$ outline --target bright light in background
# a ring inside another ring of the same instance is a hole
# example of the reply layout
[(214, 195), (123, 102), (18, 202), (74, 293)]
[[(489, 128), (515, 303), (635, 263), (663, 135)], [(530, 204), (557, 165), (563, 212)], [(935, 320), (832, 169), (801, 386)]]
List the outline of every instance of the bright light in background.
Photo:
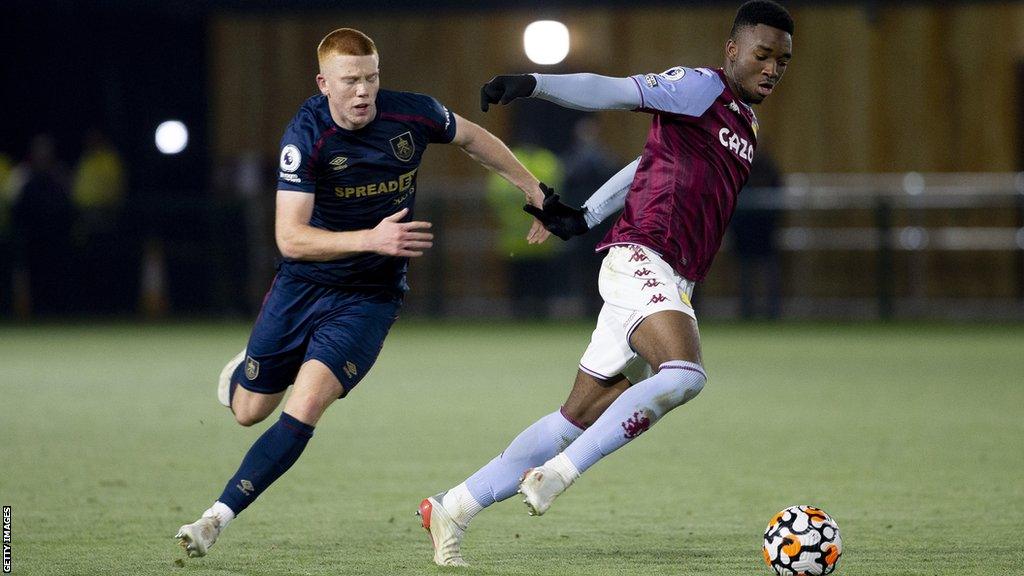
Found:
[(544, 65), (552, 65), (563, 61), (569, 52), (569, 29), (560, 22), (548, 20), (534, 22), (528, 25), (524, 32), (524, 49), (527, 56), (534, 63)]
[(175, 120), (169, 120), (161, 123), (157, 128), (155, 134), (155, 142), (158, 149), (161, 153), (170, 155), (179, 153), (187, 147), (188, 139), (188, 131), (186, 126), (182, 122)]

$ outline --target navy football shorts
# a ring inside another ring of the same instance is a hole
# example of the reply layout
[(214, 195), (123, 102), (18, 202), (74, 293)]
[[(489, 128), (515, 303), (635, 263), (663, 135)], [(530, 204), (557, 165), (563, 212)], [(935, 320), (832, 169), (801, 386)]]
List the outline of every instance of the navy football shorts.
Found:
[(317, 285), (279, 274), (275, 279), (265, 300), (248, 342), (245, 359), (233, 375), (233, 381), (253, 392), (268, 394), (283, 392), (293, 383), (302, 364), (315, 358), (330, 368), (343, 387), (341, 397), (347, 395), (368, 372), (373, 365), (402, 304), (402, 297), (396, 292), (384, 290), (362, 291)]

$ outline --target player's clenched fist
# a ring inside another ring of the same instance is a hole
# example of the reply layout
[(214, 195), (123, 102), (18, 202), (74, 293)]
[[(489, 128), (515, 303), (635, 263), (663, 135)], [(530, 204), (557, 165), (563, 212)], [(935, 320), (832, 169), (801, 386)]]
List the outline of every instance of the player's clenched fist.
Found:
[(423, 221), (399, 222), (409, 212), (408, 207), (403, 209), (385, 218), (374, 228), (370, 231), (368, 247), (370, 251), (384, 255), (404, 257), (417, 257), (422, 255), (424, 250), (432, 247), (433, 234), (422, 230), (431, 229), (432, 223)]
[(544, 184), (540, 182), (539, 186), (545, 195), (541, 209), (528, 203), (523, 210), (536, 218), (549, 231), (563, 240), (567, 240), (574, 236), (583, 234), (589, 231), (589, 226), (584, 216), (585, 210), (571, 207), (561, 202), (560, 196)]
[(491, 103), (507, 104), (516, 98), (531, 97), (536, 87), (536, 77), (528, 75), (500, 75), (493, 78), (481, 87), (481, 110), (487, 112)]

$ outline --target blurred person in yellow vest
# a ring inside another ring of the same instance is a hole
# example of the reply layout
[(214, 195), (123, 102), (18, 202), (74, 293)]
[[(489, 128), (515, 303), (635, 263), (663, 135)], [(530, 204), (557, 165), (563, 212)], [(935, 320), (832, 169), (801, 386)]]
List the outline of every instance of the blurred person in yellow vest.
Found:
[(86, 134), (84, 146), (73, 177), (72, 198), (76, 211), (74, 237), (81, 291), (79, 305), (84, 312), (105, 314), (127, 310), (132, 299), (125, 291), (126, 277), (135, 277), (128, 262), (128, 247), (121, 238), (122, 210), (125, 204), (126, 184), (125, 169), (120, 155), (102, 131), (94, 128)]
[[(508, 292), (512, 305), (512, 312), (516, 318), (548, 316), (549, 301), (554, 292), (555, 257), (560, 246), (553, 242), (529, 244), (523, 230), (522, 201), (512, 193), (512, 186), (497, 174), (489, 174), (487, 184), (487, 200), (497, 221), (498, 235), (496, 246), (498, 256), (505, 260), (508, 277)], [(526, 168), (540, 180), (556, 190), (561, 186), (563, 179), (562, 163), (554, 153), (544, 148), (530, 144), (521, 144), (512, 147), (512, 152)]]
[(125, 191), (125, 170), (120, 156), (100, 130), (92, 129), (86, 137), (85, 148), (76, 168), (73, 189), (73, 199), (77, 208), (83, 212), (98, 210), (107, 211), (116, 210), (123, 204)]

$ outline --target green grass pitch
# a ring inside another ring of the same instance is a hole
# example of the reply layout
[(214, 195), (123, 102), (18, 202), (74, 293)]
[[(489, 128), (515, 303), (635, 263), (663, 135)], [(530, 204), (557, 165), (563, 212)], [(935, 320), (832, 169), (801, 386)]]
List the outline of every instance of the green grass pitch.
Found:
[(331, 407), (298, 464), (231, 525), (205, 559), (185, 559), (172, 538), (179, 525), (191, 521), (215, 499), (251, 443), (268, 424), (240, 428), (215, 400), (215, 379), (223, 363), (243, 345), (249, 326), (205, 324), (0, 327), (0, 504), (12, 506), (13, 574), (328, 575), (351, 574), (423, 575), (459, 572), (472, 575), (768, 575), (760, 553), (761, 534), (773, 513), (793, 503), (824, 507), (840, 524), (845, 547), (836, 575), (1021, 575), (1024, 555), (1024, 327), (965, 325), (744, 325), (708, 323), (701, 328), (709, 383), (697, 400), (671, 414), (643, 437), (596, 465), (541, 518), (529, 518), (517, 498), (498, 504), (477, 517), (463, 544), (469, 570), (434, 567), (428, 539), (412, 514), (421, 498), (457, 483), (504, 448), (513, 436), (538, 417), (557, 408), (567, 392), (591, 325), (485, 325), (399, 321), (373, 371), (353, 395)]

